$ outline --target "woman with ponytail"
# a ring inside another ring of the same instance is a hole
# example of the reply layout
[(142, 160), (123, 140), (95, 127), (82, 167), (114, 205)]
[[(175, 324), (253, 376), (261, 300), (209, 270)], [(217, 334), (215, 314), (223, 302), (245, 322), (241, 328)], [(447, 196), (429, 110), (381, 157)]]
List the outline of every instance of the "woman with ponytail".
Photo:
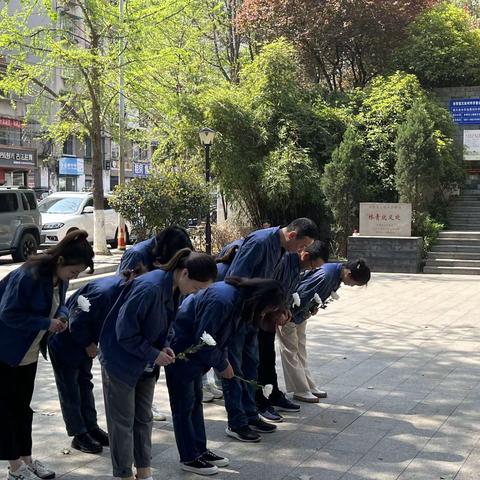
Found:
[[(66, 305), (69, 311), (69, 328), (63, 332), (49, 337), (49, 353), (55, 376), (63, 417), (68, 435), (73, 437), (71, 447), (86, 453), (100, 453), (104, 447), (109, 445), (108, 434), (98, 426), (91, 371), (93, 360), (97, 355), (97, 347), (101, 330), (106, 317), (127, 283), (147, 271), (141, 265), (133, 270), (125, 270), (121, 276), (114, 276), (93, 280), (79, 289), (67, 300)], [(87, 305), (82, 303), (84, 298), (88, 301)]]
[(132, 465), (136, 466), (136, 479), (151, 479), (151, 461), (152, 403), (158, 368), (173, 363), (176, 358), (168, 343), (167, 335), (177, 310), (180, 296), (192, 294), (208, 286), (215, 280), (217, 273), (215, 261), (209, 255), (193, 252), (189, 249), (182, 249), (176, 253), (169, 262), (135, 279), (124, 289), (106, 318), (100, 337), (100, 350), (99, 357), (102, 367), (103, 386), (114, 478), (134, 479)]
[(32, 460), (32, 411), (30, 407), (37, 367), (39, 351), (45, 347), (48, 333), (58, 333), (64, 331), (68, 324), (68, 310), (65, 305), (65, 297), (69, 282), (88, 268), (93, 272), (93, 261), (94, 253), (87, 239), (88, 233), (80, 229), (66, 235), (64, 239), (55, 246), (38, 255), (34, 255), (23, 265), (11, 273), (1, 282), (0, 323), (0, 382), (2, 386), (0, 390), (0, 460), (8, 460), (10, 465), (7, 480), (31, 480), (41, 478), (54, 478), (55, 474), (38, 460)]
[(281, 328), (278, 333), (279, 337), (280, 350), (287, 392), (293, 392), (293, 396), (296, 400), (309, 403), (318, 403), (320, 398), (325, 398), (327, 394), (317, 388), (314, 380), (309, 370), (307, 360), (306, 333), (307, 320), (318, 312), (319, 308), (325, 308), (327, 302), (332, 295), (336, 296), (335, 292), (339, 289), (342, 283), (348, 286), (365, 286), (369, 281), (371, 276), (369, 268), (363, 258), (345, 263), (326, 263), (317, 269), (311, 270), (304, 274), (297, 289), (300, 304), (292, 310), (292, 321)]
[(218, 472), (218, 467), (228, 466), (229, 460), (208, 450), (203, 416), (202, 399), (202, 375), (213, 367), (224, 379), (232, 379), (234, 374), (243, 376), (240, 365), (231, 365), (228, 360), (227, 347), (229, 340), (242, 324), (251, 324), (269, 313), (284, 309), (285, 293), (280, 283), (269, 279), (229, 277), (223, 282), (218, 282), (206, 289), (185, 299), (180, 308), (173, 325), (175, 336), (170, 346), (177, 355), (193, 345), (198, 345), (204, 332), (212, 336), (215, 341), (204, 345), (196, 352), (183, 359), (178, 359), (166, 368), (166, 376), (169, 393), (176, 441), (180, 456), (181, 469), (202, 475), (211, 475)]

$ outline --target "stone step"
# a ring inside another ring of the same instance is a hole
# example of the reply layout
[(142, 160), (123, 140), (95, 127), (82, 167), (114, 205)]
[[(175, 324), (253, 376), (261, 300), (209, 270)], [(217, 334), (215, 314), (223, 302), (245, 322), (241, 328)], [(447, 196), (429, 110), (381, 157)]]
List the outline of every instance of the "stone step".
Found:
[(478, 208), (480, 204), (480, 201), (459, 200), (456, 201), (449, 204), (450, 207), (463, 208)]
[(471, 245), (442, 245), (434, 244), (430, 252), (436, 252), (459, 253), (480, 253), (480, 245), (473, 246)]
[(430, 274), (448, 274), (471, 275), (480, 275), (480, 268), (470, 267), (472, 268), (464, 267), (436, 267), (438, 266), (430, 267), (425, 266), (423, 272), (423, 273)]
[(426, 262), (426, 267), (435, 267), (433, 266), (442, 267), (469, 267), (480, 268), (480, 260), (472, 260), (452, 259), (454, 258), (448, 259), (432, 259), (428, 258)]
[(476, 232), (474, 231), (466, 231), (444, 230), (439, 233), (439, 238), (442, 239), (442, 238), (455, 239), (476, 240), (480, 241), (480, 230)]
[(69, 286), (68, 291), (74, 291), (85, 285), (91, 281), (95, 279), (106, 278), (115, 274), (115, 270), (112, 271), (103, 273), (98, 273), (98, 275), (96, 271), (93, 275), (88, 275), (81, 277), (78, 278), (69, 282)]
[(434, 245), (445, 246), (456, 246), (454, 245), (463, 246), (480, 246), (480, 241), (477, 239), (473, 239), (466, 237), (456, 238), (442, 237), (437, 239)]
[(467, 231), (472, 230), (471, 226), (478, 226), (478, 230), (480, 230), (480, 221), (477, 220), (473, 218), (462, 218), (464, 219), (450, 220), (449, 221), (447, 225), (453, 229), (459, 230), (463, 230), (463, 228), (457, 228), (457, 226), (468, 226)]
[(430, 251), (427, 255), (427, 260), (447, 259), (462, 260), (480, 260), (480, 253), (458, 252), (444, 251), (446, 252)]
[(469, 231), (476, 231), (480, 230), (480, 225), (474, 224), (450, 224), (447, 226), (453, 229), (460, 230), (468, 232)]

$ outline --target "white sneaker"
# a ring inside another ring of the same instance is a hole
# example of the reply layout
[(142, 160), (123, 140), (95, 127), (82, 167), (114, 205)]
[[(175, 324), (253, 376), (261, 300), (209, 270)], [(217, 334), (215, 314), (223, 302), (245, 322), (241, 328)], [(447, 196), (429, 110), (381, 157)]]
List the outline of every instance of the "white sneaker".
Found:
[(51, 479), (55, 478), (55, 472), (47, 468), (43, 463), (38, 460), (34, 460), (31, 465), (27, 465), (27, 468), (32, 472), (38, 477), (42, 479)]
[(13, 472), (9, 467), (9, 469), (7, 477), (7, 480), (38, 480), (39, 476), (38, 478), (24, 463), (20, 468)]
[(308, 403), (319, 403), (319, 398), (311, 393), (309, 390), (308, 392), (304, 392), (296, 393), (293, 394), (293, 398), (296, 400)]
[(208, 386), (204, 386), (202, 389), (202, 402), (205, 403), (211, 402), (213, 401), (215, 397), (214, 396), (207, 387)]
[(153, 418), (154, 421), (165, 421), (167, 420), (167, 416), (155, 406), (152, 406), (152, 410)]
[(213, 395), (214, 399), (221, 399), (223, 396), (223, 391), (219, 389), (212, 383), (209, 383), (203, 386), (204, 390), (206, 389), (207, 390)]

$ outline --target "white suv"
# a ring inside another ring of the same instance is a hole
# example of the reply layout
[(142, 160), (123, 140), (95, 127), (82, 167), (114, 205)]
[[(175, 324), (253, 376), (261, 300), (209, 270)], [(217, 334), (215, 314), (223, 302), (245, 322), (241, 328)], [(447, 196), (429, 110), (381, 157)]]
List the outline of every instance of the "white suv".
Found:
[[(55, 244), (62, 240), (66, 234), (73, 230), (78, 229), (86, 230), (89, 234), (89, 239), (93, 241), (94, 226), (93, 213), (93, 194), (90, 192), (56, 192), (47, 197), (39, 203), (38, 208), (42, 217), (42, 233), (45, 237), (45, 244)], [(105, 217), (105, 226), (107, 242), (116, 248), (117, 242), (117, 236), (118, 214), (109, 206), (108, 197), (106, 194), (104, 207)], [(128, 227), (126, 227), (127, 244), (128, 242)]]

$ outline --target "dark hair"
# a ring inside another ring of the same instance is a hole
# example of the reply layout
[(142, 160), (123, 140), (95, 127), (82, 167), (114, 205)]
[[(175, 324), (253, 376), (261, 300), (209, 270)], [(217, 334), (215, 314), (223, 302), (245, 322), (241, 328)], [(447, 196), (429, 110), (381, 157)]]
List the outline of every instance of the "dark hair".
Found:
[(297, 232), (297, 238), (301, 238), (308, 237), (316, 240), (319, 236), (319, 231), (317, 225), (311, 219), (307, 218), (298, 218), (294, 220), (286, 227), (288, 232), (295, 231)]
[(258, 320), (260, 316), (267, 307), (278, 307), (279, 309), (286, 308), (285, 300), (286, 294), (282, 285), (278, 280), (259, 278), (248, 278), (233, 276), (225, 278), (225, 283), (229, 284), (244, 291), (244, 297), (245, 299), (242, 312), (242, 319), (247, 322)]
[(177, 226), (169, 226), (156, 235), (156, 243), (153, 252), (156, 262), (163, 264), (169, 262), (176, 252), (183, 248), (187, 248), (194, 251), (194, 248), (187, 232), (184, 228)]
[(241, 247), (238, 245), (234, 245), (233, 247), (228, 250), (227, 251), (224, 255), (215, 259), (216, 263), (223, 263), (229, 265), (232, 263), (238, 250)]
[(24, 265), (28, 268), (30, 267), (35, 268), (40, 275), (53, 275), (61, 257), (63, 260), (62, 266), (77, 265), (84, 265), (89, 269), (89, 273), (93, 273), (94, 269), (94, 265), (93, 261), (94, 253), (93, 248), (87, 240), (88, 234), (85, 230), (76, 230), (67, 233), (65, 237), (56, 245), (48, 249), (44, 252), (40, 254), (31, 256)]
[(346, 269), (350, 270), (350, 275), (352, 279), (360, 285), (366, 285), (369, 281), (371, 277), (371, 272), (365, 260), (360, 258), (354, 261), (350, 261), (345, 264)]
[(128, 269), (128, 268), (122, 271), (121, 274), (123, 277), (126, 283), (128, 283), (132, 281), (139, 276), (144, 274), (148, 272), (148, 268), (142, 263), (139, 263), (136, 267), (132, 269)]
[(321, 259), (326, 263), (327, 263), (329, 259), (329, 249), (328, 244), (319, 240), (315, 240), (312, 244), (304, 248), (304, 251), (308, 253), (311, 261)]
[(158, 267), (166, 271), (173, 271), (178, 268), (186, 268), (190, 279), (202, 282), (210, 281), (210, 280), (214, 281), (217, 276), (217, 270), (216, 263), (213, 257), (204, 253), (194, 252), (187, 248), (185, 248), (180, 250), (172, 257), (168, 263), (162, 265), (158, 265)]

